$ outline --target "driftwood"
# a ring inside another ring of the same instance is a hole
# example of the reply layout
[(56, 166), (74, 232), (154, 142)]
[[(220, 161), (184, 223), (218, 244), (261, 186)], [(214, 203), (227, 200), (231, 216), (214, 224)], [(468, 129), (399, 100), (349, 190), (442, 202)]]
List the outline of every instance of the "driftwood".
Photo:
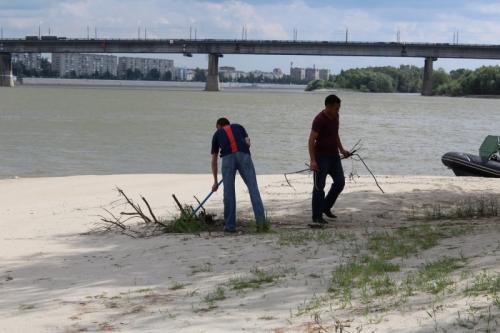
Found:
[[(98, 216), (103, 224), (101, 227), (101, 231), (106, 231), (117, 230), (126, 235), (135, 238), (148, 237), (155, 233), (160, 228), (167, 228), (168, 226), (156, 217), (149, 203), (144, 196), (140, 196), (147, 208), (148, 213), (145, 213), (140, 205), (132, 200), (122, 189), (117, 187), (116, 189), (121, 198), (114, 202), (125, 206), (132, 209), (132, 211), (123, 211), (118, 214), (112, 213), (109, 209), (103, 208), (103, 209), (107, 214), (107, 216), (100, 215)], [(137, 227), (138, 224), (143, 224), (146, 228)], [(135, 223), (132, 227), (130, 222)], [(150, 226), (153, 228), (148, 228)]]
[[(215, 225), (214, 218), (216, 214), (208, 214), (204, 209), (198, 214), (194, 214), (193, 207), (188, 205), (182, 205), (174, 194), (172, 196), (178, 207), (181, 213), (179, 217), (171, 221), (166, 221), (158, 218), (145, 197), (141, 195), (140, 198), (144, 205), (137, 203), (120, 188), (116, 188), (120, 198), (111, 203), (111, 208), (102, 208), (106, 214), (98, 215), (100, 222), (96, 226), (95, 231), (104, 231), (106, 232), (115, 231), (134, 238), (141, 238), (153, 236), (162, 233), (181, 232), (196, 233), (202, 230), (210, 231)], [(113, 213), (112, 210), (117, 210), (121, 207), (121, 213)], [(195, 197), (198, 202), (200, 201)]]

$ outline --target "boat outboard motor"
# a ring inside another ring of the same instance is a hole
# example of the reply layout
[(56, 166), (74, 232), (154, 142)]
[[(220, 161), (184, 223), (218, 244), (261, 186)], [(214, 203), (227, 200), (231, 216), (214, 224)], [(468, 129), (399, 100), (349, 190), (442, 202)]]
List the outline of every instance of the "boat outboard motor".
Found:
[(479, 155), (482, 159), (489, 160), (500, 161), (500, 136), (498, 136), (488, 135), (484, 140), (480, 147), (479, 151)]

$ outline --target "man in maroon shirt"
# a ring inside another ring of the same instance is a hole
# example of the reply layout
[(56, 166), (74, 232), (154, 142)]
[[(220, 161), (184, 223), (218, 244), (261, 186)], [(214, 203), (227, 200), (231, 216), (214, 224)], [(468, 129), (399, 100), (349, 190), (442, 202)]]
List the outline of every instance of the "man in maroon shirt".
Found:
[[(339, 113), (341, 104), (341, 100), (335, 95), (329, 95), (325, 100), (325, 109), (318, 114), (314, 119), (308, 142), (308, 146), (310, 158), (310, 168), (314, 173), (314, 185), (312, 197), (312, 218), (314, 223), (328, 223), (323, 218), (323, 214), (330, 218), (336, 217), (331, 211), (332, 208), (345, 185), (345, 180), (339, 152), (345, 157), (352, 155), (343, 148), (339, 135)], [(327, 174), (332, 177), (333, 183), (326, 197), (324, 190)]]

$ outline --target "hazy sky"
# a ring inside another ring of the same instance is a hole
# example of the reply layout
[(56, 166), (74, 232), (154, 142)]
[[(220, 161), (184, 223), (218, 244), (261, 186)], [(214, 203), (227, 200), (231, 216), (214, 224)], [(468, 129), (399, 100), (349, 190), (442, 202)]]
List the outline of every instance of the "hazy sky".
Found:
[[(241, 39), (242, 26), (246, 26), (249, 39), (292, 39), (294, 29), (298, 29), (298, 40), (345, 40), (345, 30), (349, 29), (349, 39), (353, 41), (395, 41), (398, 29), (403, 42), (452, 42), (454, 34), (458, 31), (459, 43), (490, 44), (500, 44), (500, 1), (425, 0), (333, 1), (320, 0), (312, 1), (279, 1), (249, 0), (245, 1), (151, 0), (0, 0), (0, 23), (5, 38), (17, 38), (29, 35), (38, 35), (38, 25), (42, 27), (42, 34), (47, 34), (50, 27), (53, 35), (86, 38), (88, 25), (93, 35), (96, 26), (99, 38), (136, 38), (140, 26), (142, 38), (146, 27), (148, 38), (188, 38), (191, 25), (193, 37), (195, 28), (198, 38), (218, 38)], [(314, 65), (338, 71), (343, 68), (388, 65), (411, 64), (423, 66), (423, 58), (322, 57), (225, 55), (221, 60), (222, 66), (234, 66), (243, 70), (271, 70), (277, 66), (287, 72), (291, 62), (296, 66), (306, 67)], [(500, 64), (499, 61), (440, 59), (434, 65), (449, 70), (460, 67), (474, 68), (485, 64)], [(192, 58), (186, 58), (179, 55), (160, 55), (175, 60), (176, 66), (207, 67), (207, 55), (196, 55)]]

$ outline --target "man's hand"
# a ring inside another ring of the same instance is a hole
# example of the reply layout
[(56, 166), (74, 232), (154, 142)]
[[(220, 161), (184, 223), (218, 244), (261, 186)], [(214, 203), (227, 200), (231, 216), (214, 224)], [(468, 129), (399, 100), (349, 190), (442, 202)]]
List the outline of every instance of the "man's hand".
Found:
[(344, 157), (344, 158), (348, 158), (348, 157), (352, 156), (352, 153), (346, 150), (342, 149), (341, 152)]
[(318, 165), (316, 161), (310, 161), (310, 170), (314, 171), (318, 171)]
[(213, 186), (212, 187), (212, 192), (216, 192), (217, 191), (219, 186), (217, 182), (214, 182)]

